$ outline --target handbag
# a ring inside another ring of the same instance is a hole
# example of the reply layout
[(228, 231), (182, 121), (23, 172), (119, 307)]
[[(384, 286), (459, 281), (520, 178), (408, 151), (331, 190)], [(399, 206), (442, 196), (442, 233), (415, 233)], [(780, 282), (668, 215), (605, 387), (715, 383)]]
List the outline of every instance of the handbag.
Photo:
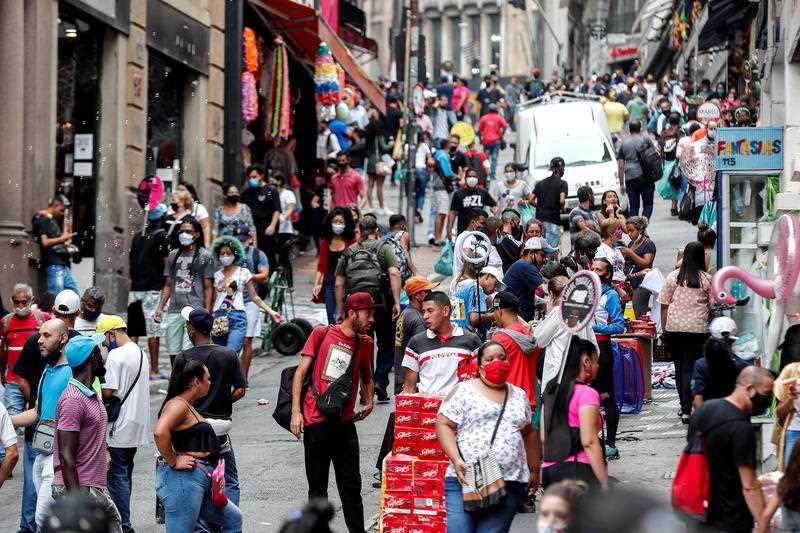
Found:
[(680, 201), (678, 216), (680, 220), (688, 221), (692, 220), (693, 213), (695, 206), (695, 185), (690, 185)]
[(219, 459), (216, 466), (212, 472), (209, 472), (199, 461), (195, 463), (197, 467), (207, 475), (212, 480), (211, 491), (211, 497), (212, 503), (215, 507), (222, 508), (226, 506), (228, 502), (228, 499), (225, 493), (225, 459)]
[(41, 419), (36, 425), (34, 431), (31, 446), (37, 452), (45, 454), (52, 454), (54, 444), (56, 429), (56, 420), (52, 419)]
[(113, 424), (112, 425), (109, 436), (113, 436), (114, 430), (114, 423), (118, 420), (122, 406), (129, 396), (138, 382), (140, 377), (144, 358), (142, 351), (140, 347), (140, 363), (138, 371), (134, 380), (130, 387), (122, 399), (113, 395), (108, 398), (104, 398), (103, 402), (107, 415), (108, 422)]
[(505, 411), (509, 393), (509, 388), (506, 384), (504, 399), (491, 439), (489, 450), (473, 462), (467, 465), (467, 471), (465, 477), (466, 482), (463, 486), (463, 508), (465, 512), (474, 512), (483, 511), (495, 507), (507, 494), (501, 469), (492, 448), (501, 421)]
[(214, 318), (212, 325), (211, 333), (212, 337), (219, 337), (227, 335), (230, 327), (229, 320), (227, 315), (223, 315)]

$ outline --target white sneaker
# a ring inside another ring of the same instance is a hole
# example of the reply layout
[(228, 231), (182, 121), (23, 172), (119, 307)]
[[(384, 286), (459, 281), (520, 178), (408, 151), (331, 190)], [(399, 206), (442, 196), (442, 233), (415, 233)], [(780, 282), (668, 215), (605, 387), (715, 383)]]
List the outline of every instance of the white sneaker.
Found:
[(381, 210), (380, 210), (384, 215), (389, 216), (393, 215), (394, 213), (393, 211), (388, 208), (389, 207), (383, 206), (385, 207)]

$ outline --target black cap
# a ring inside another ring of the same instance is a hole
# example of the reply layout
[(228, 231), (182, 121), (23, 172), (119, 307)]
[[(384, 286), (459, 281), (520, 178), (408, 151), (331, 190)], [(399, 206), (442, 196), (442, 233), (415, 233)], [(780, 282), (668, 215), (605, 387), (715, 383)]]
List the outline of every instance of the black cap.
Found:
[(237, 238), (240, 242), (244, 243), (249, 239), (250, 235), (250, 227), (246, 224), (239, 224), (234, 227), (232, 232), (233, 236)]
[(557, 168), (561, 168), (565, 167), (565, 162), (563, 158), (559, 157), (555, 157), (551, 159), (549, 170), (553, 170)]
[(493, 311), (496, 309), (518, 309), (519, 305), (519, 300), (514, 294), (509, 291), (501, 291), (495, 295), (492, 306), (488, 311)]
[(193, 309), (187, 305), (181, 312), (181, 316), (197, 331), (204, 334), (210, 334), (213, 324), (214, 318), (205, 308), (199, 308)]

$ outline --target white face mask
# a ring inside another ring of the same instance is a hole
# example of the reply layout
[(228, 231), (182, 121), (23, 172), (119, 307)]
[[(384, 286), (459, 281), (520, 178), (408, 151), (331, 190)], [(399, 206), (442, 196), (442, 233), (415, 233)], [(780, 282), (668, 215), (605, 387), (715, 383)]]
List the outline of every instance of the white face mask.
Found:
[(194, 242), (194, 238), (193, 234), (183, 232), (179, 234), (178, 239), (181, 245), (184, 246), (189, 246)]
[(466, 183), (468, 187), (473, 188), (477, 186), (478, 184), (478, 178), (476, 177), (469, 177), (467, 178), (466, 179)]
[(537, 521), (537, 533), (563, 533), (566, 529), (566, 524), (562, 522), (557, 522), (553, 524), (549, 524), (541, 520)]
[(224, 266), (229, 266), (233, 264), (235, 257), (232, 255), (227, 255), (225, 256), (220, 256), (219, 258), (219, 262)]
[(31, 307), (29, 304), (28, 306), (22, 307), (15, 307), (14, 310), (15, 315), (19, 317), (24, 317), (28, 316), (31, 312)]
[(332, 232), (336, 235), (342, 235), (345, 229), (345, 225), (343, 224), (332, 224), (331, 226), (332, 228)]
[(505, 175), (505, 179), (507, 182), (511, 182), (515, 181), (516, 177), (515, 173), (511, 172), (506, 172)]

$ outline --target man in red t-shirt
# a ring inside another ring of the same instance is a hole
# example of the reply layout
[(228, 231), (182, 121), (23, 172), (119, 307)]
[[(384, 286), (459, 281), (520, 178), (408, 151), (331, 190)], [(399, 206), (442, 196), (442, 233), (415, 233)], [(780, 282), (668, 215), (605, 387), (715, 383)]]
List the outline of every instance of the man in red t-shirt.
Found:
[[(309, 337), (301, 353), (301, 360), (293, 379), (291, 431), (297, 437), (304, 433), (305, 462), (309, 499), (327, 497), (329, 467), (333, 461), (345, 522), (349, 531), (363, 533), (365, 529), (363, 503), (361, 498), (360, 447), (354, 422), (365, 419), (372, 411), (374, 387), (372, 379), (373, 339), (366, 334), (373, 328), (375, 303), (367, 292), (356, 292), (347, 297), (344, 306), (345, 317), (340, 324), (332, 326), (318, 326)], [(347, 380), (347, 374), (351, 374), (350, 396), (344, 403), (341, 416), (335, 419), (324, 416), (317, 405), (317, 397), (321, 398), (332, 384), (341, 379)], [(355, 414), (355, 404), (360, 386), (364, 406)], [(312, 386), (303, 387), (308, 375)]]
[(18, 384), (18, 377), (13, 371), (25, 343), (29, 337), (38, 332), (40, 326), (51, 317), (31, 308), (34, 302), (32, 288), (28, 285), (19, 283), (15, 285), (11, 301), (13, 308), (13, 312), (8, 314), (0, 320), (0, 368), (5, 386), (5, 392), (3, 401), (10, 415), (18, 414), (25, 410), (25, 398)]
[(477, 127), (477, 132), (480, 138), (485, 151), (488, 155), (490, 159), (490, 176), (494, 180), (497, 161), (502, 142), (503, 136), (509, 126), (505, 119), (497, 112), (497, 105), (491, 102), (488, 106), (488, 113), (483, 116), (479, 121)]
[(329, 186), (331, 190), (331, 209), (338, 207), (344, 207), (350, 204), (357, 203), (360, 208), (364, 205), (365, 201), (364, 192), (364, 178), (358, 174), (355, 170), (350, 167), (350, 156), (345, 152), (340, 152), (337, 156), (337, 172), (331, 177)]

